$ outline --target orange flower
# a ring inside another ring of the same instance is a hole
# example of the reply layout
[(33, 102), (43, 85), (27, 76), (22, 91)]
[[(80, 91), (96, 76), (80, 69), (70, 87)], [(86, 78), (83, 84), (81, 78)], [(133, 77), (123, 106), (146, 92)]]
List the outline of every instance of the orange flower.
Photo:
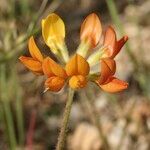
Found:
[(102, 59), (101, 62), (101, 74), (100, 78), (95, 82), (105, 91), (113, 93), (118, 92), (119, 92), (127, 88), (128, 87), (128, 83), (120, 80), (115, 77), (112, 76), (115, 74), (116, 68), (116, 64), (114, 60), (109, 58), (104, 58), (106, 59)]
[(80, 35), (81, 42), (82, 41), (86, 42), (84, 43), (89, 42), (91, 46), (91, 47), (95, 47), (98, 43), (100, 39), (102, 31), (101, 23), (98, 16), (94, 13), (93, 13), (89, 15), (88, 15), (83, 22), (81, 26)]
[(105, 52), (102, 57), (104, 58), (109, 57), (109, 58), (113, 58), (119, 53), (121, 49), (128, 39), (128, 36), (123, 36), (118, 42), (117, 40), (116, 33), (114, 29), (112, 28), (114, 27), (109, 26), (106, 31), (104, 38), (104, 46), (108, 47), (107, 48), (105, 51)]
[(32, 57), (28, 57), (22, 56), (19, 58), (22, 63), (29, 69), (33, 72), (38, 75), (42, 75), (43, 73), (42, 67), (43, 57), (40, 51), (35, 43), (33, 36), (31, 37), (30, 38), (28, 44), (29, 51)]
[(58, 91), (64, 86), (66, 78), (67, 78), (67, 75), (64, 69), (53, 60), (50, 58), (48, 57), (44, 59), (42, 66), (44, 74), (48, 77), (48, 78), (45, 83), (45, 85), (46, 89), (52, 91), (56, 92)]
[(88, 62), (81, 56), (77, 54), (75, 54), (69, 61), (66, 65), (65, 69), (68, 76), (72, 78), (69, 80), (69, 84), (71, 88), (76, 89), (85, 87), (87, 83), (87, 76), (89, 73), (89, 68), (90, 70)]

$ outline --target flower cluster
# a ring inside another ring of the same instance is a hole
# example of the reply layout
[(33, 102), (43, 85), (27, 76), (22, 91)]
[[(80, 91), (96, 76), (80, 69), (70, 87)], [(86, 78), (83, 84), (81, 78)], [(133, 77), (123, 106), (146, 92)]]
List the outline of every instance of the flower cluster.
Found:
[[(118, 92), (123, 90), (128, 87), (128, 83), (127, 83), (116, 78), (114, 75), (116, 71), (116, 64), (114, 58), (118, 54), (129, 37), (125, 36), (119, 40), (117, 40), (116, 34), (113, 28), (110, 25), (106, 30), (104, 36), (104, 40), (102, 45), (98, 47), (102, 34), (102, 28), (100, 20), (98, 16), (94, 12), (86, 17), (81, 26), (80, 35), (80, 44), (75, 54), (70, 58), (68, 52), (65, 42), (65, 26), (63, 20), (59, 16), (54, 13), (52, 13), (42, 20), (42, 35), (45, 42), (61, 64), (61, 65), (57, 63), (52, 59), (48, 56), (43, 58), (43, 56), (35, 43), (33, 36), (29, 39), (28, 46), (31, 57), (22, 56), (18, 59), (30, 70), (37, 75), (45, 75), (47, 78), (45, 82), (45, 86), (46, 90), (48, 90), (56, 92), (62, 89), (65, 83), (69, 82), (69, 86), (74, 89), (78, 89), (86, 87), (88, 81), (94, 82), (105, 91), (110, 92)], [(96, 72), (91, 72), (90, 68), (99, 63), (101, 68)], [(92, 49), (94, 53), (90, 55)]]

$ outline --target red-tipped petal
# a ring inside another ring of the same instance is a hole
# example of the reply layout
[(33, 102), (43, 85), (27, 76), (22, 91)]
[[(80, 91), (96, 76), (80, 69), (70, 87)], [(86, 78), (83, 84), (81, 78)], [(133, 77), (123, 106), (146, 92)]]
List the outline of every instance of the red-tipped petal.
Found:
[(115, 74), (116, 68), (116, 64), (114, 60), (109, 58), (104, 58), (106, 59), (103, 59), (100, 61), (101, 65), (101, 73), (100, 78), (98, 82), (100, 83), (98, 84), (102, 84), (106, 82), (109, 77)]
[(128, 36), (126, 36), (122, 37), (119, 41), (117, 41), (115, 49), (112, 56), (110, 57), (113, 58), (119, 53), (121, 49), (127, 41), (128, 40)]
[(107, 92), (114, 93), (119, 92), (128, 88), (128, 83), (124, 81), (118, 79), (114, 77), (111, 77), (107, 80), (109, 81), (105, 84), (101, 84), (101, 85), (97, 82), (100, 87), (105, 91)]

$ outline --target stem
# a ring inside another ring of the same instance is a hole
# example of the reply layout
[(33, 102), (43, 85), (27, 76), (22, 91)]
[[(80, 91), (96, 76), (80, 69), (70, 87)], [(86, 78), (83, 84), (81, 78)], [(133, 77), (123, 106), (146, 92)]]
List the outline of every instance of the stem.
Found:
[[(125, 34), (124, 33), (124, 28), (120, 20), (117, 10), (114, 0), (106, 0), (107, 5), (112, 19), (114, 23), (117, 27), (118, 28), (121, 35)], [(130, 46), (127, 42), (126, 45), (126, 49), (129, 56), (132, 62), (136, 69), (138, 66), (138, 62), (136, 58), (133, 54), (131, 50)]]
[(56, 148), (56, 150), (63, 150), (64, 148), (66, 137), (66, 133), (69, 120), (69, 118), (70, 114), (73, 101), (74, 91), (74, 89), (73, 91), (70, 87), (69, 89), (69, 93), (68, 98), (66, 105), (64, 114), (61, 128), (60, 133), (58, 138), (58, 142)]
[(13, 150), (15, 150), (16, 146), (16, 141), (14, 127), (12, 118), (10, 105), (8, 101), (6, 100), (7, 101), (3, 101), (3, 106), (6, 119), (7, 129), (8, 127), (8, 133), (10, 145), (10, 149)]
[(11, 150), (15, 150), (16, 146), (16, 142), (17, 144), (16, 140), (15, 131), (13, 122), (13, 118), (10, 105), (10, 101), (8, 100), (8, 96), (6, 95), (9, 95), (5, 92), (7, 92), (6, 79), (6, 67), (5, 65), (1, 65), (0, 68), (0, 78), (1, 94), (1, 98), (3, 106), (5, 118), (6, 118), (6, 124), (8, 132), (8, 136), (10, 144), (10, 148)]
[(18, 134), (19, 138), (19, 144), (22, 145), (23, 145), (24, 141), (24, 125), (23, 116), (22, 101), (20, 94), (18, 92), (16, 99), (16, 112), (17, 122), (18, 132), (19, 136)]
[(102, 125), (99, 119), (98, 113), (96, 112), (96, 108), (93, 102), (91, 97), (89, 98), (85, 95), (86, 98), (85, 99), (87, 102), (87, 106), (88, 104), (90, 111), (91, 109), (92, 117), (94, 117), (90, 119), (93, 120), (96, 127), (97, 127), (99, 134), (99, 135), (102, 141), (104, 150), (109, 150), (110, 148), (109, 144), (106, 137), (105, 136), (103, 132)]

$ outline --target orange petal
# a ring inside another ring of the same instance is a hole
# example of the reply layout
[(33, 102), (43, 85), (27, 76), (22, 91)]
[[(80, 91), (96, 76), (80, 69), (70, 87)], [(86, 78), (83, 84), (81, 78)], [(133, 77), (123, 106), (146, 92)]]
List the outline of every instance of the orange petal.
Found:
[(114, 29), (112, 28), (114, 27), (109, 26), (106, 31), (105, 33), (104, 40), (104, 46), (107, 46), (108, 48), (106, 51), (106, 52), (105, 56), (107, 53), (107, 57), (111, 57), (111, 56), (114, 52), (116, 43), (117, 41), (116, 37), (116, 33)]
[(71, 88), (76, 89), (85, 87), (87, 83), (87, 81), (86, 77), (85, 77), (81, 75), (76, 75), (78, 76), (72, 76), (70, 80), (69, 79), (69, 84)]
[(102, 31), (101, 23), (99, 18), (95, 13), (91, 13), (93, 14), (88, 15), (83, 22), (81, 26), (80, 35), (81, 42), (83, 39), (84, 41), (89, 40), (91, 43), (92, 47), (95, 47), (98, 43), (100, 39)]
[(37, 61), (30, 57), (21, 56), (19, 59), (27, 68), (36, 73), (41, 75), (42, 74), (43, 74), (42, 66), (41, 62)]
[(126, 36), (122, 37), (119, 41), (117, 41), (115, 49), (115, 51), (114, 51), (112, 56), (110, 57), (113, 58), (119, 53), (121, 49), (127, 41), (128, 40), (128, 36)]
[(100, 85), (98, 82), (98, 84), (104, 91), (112, 93), (119, 92), (128, 88), (128, 83), (124, 81), (118, 79), (114, 77), (111, 77), (107, 80), (109, 81), (105, 84)]
[(54, 76), (49, 78), (45, 81), (45, 86), (47, 89), (48, 87), (50, 91), (58, 92), (60, 90), (62, 90), (60, 89), (64, 86), (65, 80), (64, 79), (59, 77)]
[(90, 67), (89, 69), (89, 65), (87, 61), (81, 56), (77, 54), (75, 54), (69, 61), (66, 65), (66, 66), (65, 68), (68, 76), (78, 75), (82, 75), (84, 76), (88, 75)]
[(42, 62), (43, 61), (43, 57), (40, 51), (35, 43), (33, 36), (31, 37), (30, 38), (28, 44), (29, 51), (31, 55), (34, 59), (39, 61)]
[(114, 60), (109, 58), (104, 58), (106, 59), (102, 59), (100, 63), (101, 63), (101, 73), (99, 81), (99, 84), (103, 84), (109, 77), (115, 74), (116, 68), (116, 64)]
[(43, 67), (43, 70), (44, 74), (48, 76), (49, 77), (54, 76), (54, 75), (62, 78), (66, 78), (67, 76), (65, 70), (53, 60), (50, 58), (48, 57), (44, 59), (42, 67)]

